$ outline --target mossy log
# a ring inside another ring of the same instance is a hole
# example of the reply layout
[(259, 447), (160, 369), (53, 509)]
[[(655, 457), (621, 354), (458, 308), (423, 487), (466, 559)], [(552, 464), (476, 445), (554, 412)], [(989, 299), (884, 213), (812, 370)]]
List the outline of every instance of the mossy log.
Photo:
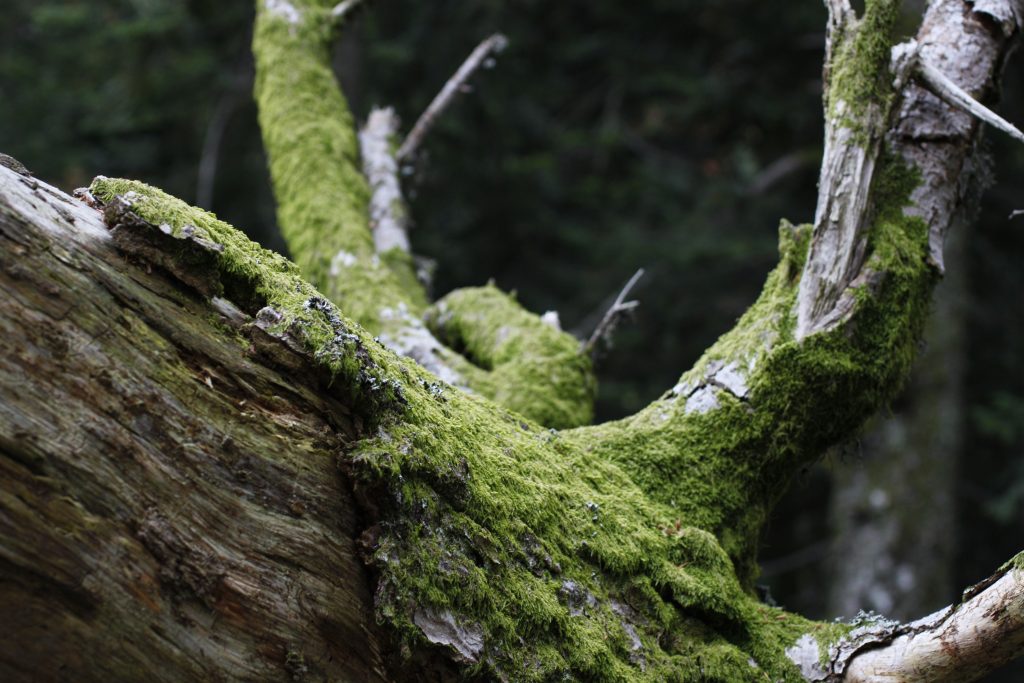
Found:
[[(955, 606), (920, 623), (821, 624), (761, 603), (754, 594), (757, 537), (774, 504), (796, 472), (886, 404), (905, 380), (941, 265), (942, 237), (963, 198), (959, 179), (969, 171), (979, 124), (912, 82), (920, 59), (943, 64), (960, 87), (979, 98), (989, 92), (1021, 24), (1017, 0), (935, 0), (915, 44), (894, 46), (895, 0), (869, 0), (861, 18), (843, 0), (831, 0), (826, 153), (815, 225), (780, 227), (780, 260), (755, 304), (671, 390), (640, 413), (615, 423), (586, 427), (593, 382), (588, 361), (572, 341), (492, 288), (455, 293), (430, 310), (402, 254), (376, 252), (367, 217), (369, 197), (350, 115), (327, 65), (335, 13), (321, 0), (259, 0), (256, 25), (257, 101), (283, 228), (298, 265), (259, 247), (222, 221), (140, 182), (96, 178), (81, 204), (24, 175), (0, 168), (1, 278), (12, 295), (0, 303), (4, 350), (0, 433), (4, 467), (5, 556), (0, 567), (13, 615), (2, 664), (16, 678), (216, 680), (430, 680), (454, 677), (505, 680), (835, 681), (924, 674), (935, 680), (969, 680), (1022, 650), (1024, 584), (1019, 561), (1011, 562)], [(447, 383), (402, 339), (425, 337), (445, 368), (465, 371)], [(974, 630), (1000, 644), (984, 651), (959, 638)]]
[(337, 457), (357, 434), (357, 416), (308, 370), (306, 361), (266, 335), (226, 300), (206, 301), (153, 265), (136, 266), (118, 245), (132, 238), (108, 231), (101, 212), (37, 180), (0, 168), (0, 530), (0, 679), (8, 681), (90, 681), (281, 680), (308, 675), (318, 680), (384, 680), (380, 631), (375, 624), (367, 578), (353, 541), (363, 529)]

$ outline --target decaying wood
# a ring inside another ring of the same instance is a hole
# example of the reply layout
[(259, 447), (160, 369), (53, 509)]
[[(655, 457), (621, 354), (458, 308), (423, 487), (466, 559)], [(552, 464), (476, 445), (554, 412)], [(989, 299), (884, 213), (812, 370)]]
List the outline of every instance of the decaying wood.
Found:
[(193, 680), (383, 680), (380, 639), (374, 623), (366, 580), (352, 540), (359, 530), (347, 481), (338, 470), (337, 455), (358, 429), (345, 406), (320, 389), (301, 363), (226, 301), (217, 309), (153, 266), (136, 267), (116, 246), (98, 211), (41, 182), (0, 168), (0, 373), (0, 606), (0, 679), (46, 681)]
[(903, 625), (877, 618), (869, 618), (845, 638), (833, 646), (823, 661), (817, 640), (809, 636), (802, 638), (787, 653), (800, 667), (807, 681), (842, 681), (846, 683), (932, 683), (948, 681), (963, 683), (977, 679), (1019, 656), (1024, 646), (1024, 571), (1006, 566), (989, 579), (965, 591), (962, 601), (919, 620)]
[[(107, 230), (97, 211), (29, 177), (0, 168), (0, 285), (8, 296), (0, 299), (0, 513), (4, 542), (0, 550), (0, 601), (5, 607), (0, 677), (56, 681), (73, 674), (76, 680), (384, 680), (383, 635), (375, 629), (370, 598), (353, 539), (362, 527), (336, 460), (347, 443), (362, 436), (360, 422), (308, 368), (304, 359), (227, 301), (208, 302), (191, 291), (213, 292), (202, 267), (216, 245), (180, 235), (151, 233), (146, 241)], [(896, 50), (897, 106), (867, 103), (854, 132), (846, 118), (850, 102), (830, 108), (816, 226), (798, 297), (798, 340), (841, 323), (852, 308), (851, 287), (872, 282), (864, 262), (872, 180), (883, 143), (921, 173), (922, 181), (909, 203), (932, 229), (932, 263), (941, 270), (942, 237), (964, 199), (978, 127), (977, 120), (908, 80), (912, 54), (935, 66), (972, 99), (987, 92), (1021, 23), (1020, 0), (934, 0), (913, 50)], [(807, 672), (808, 681), (886, 675), (923, 662), (949, 680), (962, 680), (1021, 650), (1020, 573), (1007, 568), (956, 608), (911, 625), (879, 624), (836, 643), (829, 670)], [(681, 383), (655, 408), (666, 412), (614, 437), (635, 448), (648, 428), (660, 440), (667, 422), (717, 410), (720, 391), (736, 406), (750, 398), (749, 364), (715, 359), (692, 386)], [(437, 357), (436, 340), (409, 310), (397, 305), (381, 315), (385, 341), (409, 356)], [(412, 619), (431, 643), (449, 645), (471, 662), (479, 653), (483, 631), (455, 628), (450, 614), (417, 609)], [(407, 140), (404, 159), (466, 78), (456, 75)], [(829, 0), (829, 36), (837, 38), (857, 20), (846, 0)], [(288, 0), (264, 0), (265, 12), (297, 26), (303, 14)], [(793, 649), (792, 660), (802, 667), (821, 660), (817, 642), (810, 634)], [(965, 636), (976, 630), (1002, 641), (996, 649), (981, 650)], [(183, 263), (167, 256), (163, 238), (189, 256)], [(477, 65), (500, 43), (496, 38), (478, 57)]]
[(1024, 646), (1024, 575), (1018, 570), (1010, 570), (974, 595), (969, 591), (964, 603), (941, 611), (905, 626), (891, 642), (884, 646), (867, 649), (853, 657), (848, 667), (845, 680), (849, 683), (890, 683), (897, 680), (918, 682), (975, 680), (1018, 656)]
[(408, 211), (400, 185), (398, 162), (392, 150), (398, 135), (399, 119), (392, 108), (375, 108), (370, 113), (366, 123), (359, 132), (363, 169), (371, 190), (369, 206), (370, 225), (377, 253), (384, 253), (392, 249), (398, 249), (407, 253), (411, 252), (408, 234)]

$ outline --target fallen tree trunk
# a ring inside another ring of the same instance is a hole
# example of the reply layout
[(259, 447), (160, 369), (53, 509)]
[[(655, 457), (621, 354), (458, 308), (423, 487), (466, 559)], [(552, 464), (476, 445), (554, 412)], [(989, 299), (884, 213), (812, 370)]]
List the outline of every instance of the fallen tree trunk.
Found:
[(37, 180), (0, 167), (0, 538), (0, 679), (9, 681), (226, 680), (383, 680), (381, 650), (367, 580), (353, 543), (360, 529), (347, 479), (339, 473), (337, 457), (355, 431), (348, 413), (284, 347), (255, 338), (239, 312), (224, 301), (217, 310), (156, 269), (130, 265), (103, 222), (101, 212)]
[[(831, 0), (827, 147), (816, 225), (780, 227), (780, 262), (749, 312), (663, 397), (621, 422), (556, 431), (586, 421), (592, 390), (589, 362), (577, 343), (492, 288), (456, 292), (429, 309), (402, 253), (376, 253), (367, 220), (367, 193), (350, 116), (327, 66), (334, 13), (324, 0), (265, 0), (257, 4), (257, 94), (283, 228), (303, 269), (252, 243), (226, 223), (139, 182), (96, 178), (82, 205), (28, 176), (1, 170), (2, 283), (12, 294), (0, 306), (4, 348), (0, 442), (5, 459), (3, 576), (13, 628), (1, 662), (14, 678), (96, 680), (436, 679), (457, 675), (516, 680), (842, 680), (857, 671), (883, 677), (921, 654), (914, 644), (939, 643), (956, 664), (935, 669), (972, 677), (1020, 651), (1020, 561), (1002, 568), (985, 588), (927, 624), (820, 624), (758, 602), (753, 591), (759, 530), (792, 476), (893, 398), (908, 370), (941, 261), (943, 235), (964, 196), (958, 178), (968, 175), (979, 124), (909, 81), (933, 72), (929, 60), (951, 59), (954, 99), (988, 93), (1020, 25), (1019, 2), (935, 0), (917, 44), (898, 46), (890, 69), (897, 1), (869, 0), (861, 18), (843, 0)], [(443, 367), (455, 367), (476, 393), (463, 392), (393, 351), (422, 347), (393, 338), (427, 338), (427, 354), (448, 345)], [(961, 635), (988, 626), (1001, 640), (997, 657), (959, 642)]]

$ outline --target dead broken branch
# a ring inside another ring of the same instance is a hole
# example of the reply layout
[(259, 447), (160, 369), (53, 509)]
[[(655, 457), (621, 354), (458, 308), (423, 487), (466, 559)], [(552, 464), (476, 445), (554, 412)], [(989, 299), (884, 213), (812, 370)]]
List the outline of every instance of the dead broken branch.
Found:
[(489, 64), (488, 60), (505, 49), (509, 42), (503, 34), (494, 34), (481, 42), (442, 89), (419, 118), (397, 152), (396, 157), (400, 164), (411, 159), (439, 117), (450, 105), (457, 94), (465, 89), (469, 80), (480, 67)]
[(593, 356), (602, 341), (609, 346), (614, 331), (623, 318), (634, 311), (639, 304), (636, 300), (627, 301), (626, 297), (644, 274), (645, 269), (641, 268), (629, 279), (587, 341), (581, 345), (581, 354)]
[(919, 62), (919, 73), (931, 91), (949, 104), (963, 109), (980, 120), (1009, 135), (1020, 142), (1024, 142), (1024, 134), (1019, 129), (979, 102), (933, 65), (921, 58)]

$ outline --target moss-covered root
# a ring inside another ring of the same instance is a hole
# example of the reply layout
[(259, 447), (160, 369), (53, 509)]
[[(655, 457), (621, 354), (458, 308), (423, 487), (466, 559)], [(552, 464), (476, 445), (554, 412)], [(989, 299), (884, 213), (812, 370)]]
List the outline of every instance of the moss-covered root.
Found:
[(514, 298), (489, 285), (481, 288), (466, 288), (450, 293), (427, 312), (426, 321), (432, 332), (450, 347), (460, 351), (483, 372), (474, 376), (472, 389), (550, 428), (566, 428), (589, 424), (592, 418), (596, 383), (589, 358), (580, 352), (579, 341), (522, 308)]
[(253, 48), (256, 64), (256, 95), (261, 129), (277, 203), (280, 228), (302, 273), (352, 318), (374, 333), (379, 331), (381, 308), (403, 306), (418, 315), (426, 305), (424, 291), (408, 274), (411, 270), (400, 256), (381, 258), (376, 254), (368, 222), (369, 188), (361, 170), (358, 139), (349, 110), (329, 65), (333, 23), (329, 14), (334, 0), (258, 0)]

